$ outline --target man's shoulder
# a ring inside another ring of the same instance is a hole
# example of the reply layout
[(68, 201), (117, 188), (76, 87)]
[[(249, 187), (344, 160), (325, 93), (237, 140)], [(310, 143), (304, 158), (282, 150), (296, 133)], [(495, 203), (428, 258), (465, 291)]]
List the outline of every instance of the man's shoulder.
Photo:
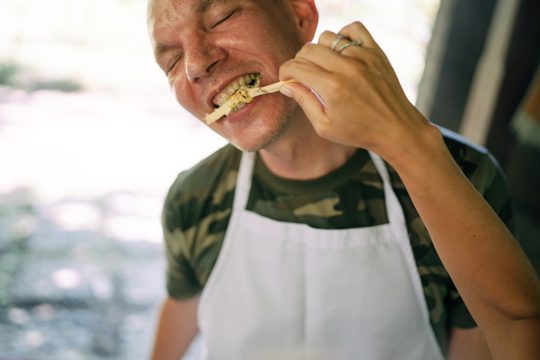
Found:
[(217, 186), (224, 183), (231, 174), (237, 174), (241, 153), (239, 150), (228, 144), (213, 153), (189, 169), (183, 171), (179, 174), (170, 188), (170, 192), (174, 194), (189, 193), (191, 194), (203, 191), (204, 192)]
[(490, 156), (489, 152), (486, 148), (472, 142), (470, 140), (459, 134), (443, 127), (439, 127), (442, 134), (445, 142), (447, 146), (453, 155), (458, 155), (458, 159), (464, 155), (465, 153), (477, 156), (479, 158)]
[(230, 145), (226, 145), (198, 163), (191, 168), (180, 173), (171, 186), (165, 199), (164, 210), (166, 215), (172, 215), (177, 221), (181, 219), (191, 224), (185, 223), (183, 227), (191, 225), (211, 213), (232, 205), (232, 201), (241, 155), (240, 151)]

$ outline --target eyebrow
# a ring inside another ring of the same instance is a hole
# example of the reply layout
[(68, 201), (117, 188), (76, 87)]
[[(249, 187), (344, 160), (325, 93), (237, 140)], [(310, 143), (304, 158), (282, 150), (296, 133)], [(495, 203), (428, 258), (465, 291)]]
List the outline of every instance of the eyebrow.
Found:
[(156, 45), (154, 52), (155, 57), (159, 57), (160, 56), (164, 53), (174, 48), (174, 46), (157, 44), (159, 45)]
[[(225, 4), (235, 1), (233, 0), (199, 0), (199, 2), (196, 6), (196, 12), (201, 13), (206, 11), (213, 6), (221, 4)], [(157, 57), (176, 47), (170, 45), (164, 44), (156, 44), (154, 52), (155, 57)]]
[(215, 1), (216, 0), (201, 0), (198, 5), (197, 8), (197, 12), (203, 12), (207, 10)]
[(200, 0), (198, 5), (197, 6), (197, 12), (204, 12), (214, 5), (216, 3), (222, 3), (222, 4), (230, 2), (232, 0)]

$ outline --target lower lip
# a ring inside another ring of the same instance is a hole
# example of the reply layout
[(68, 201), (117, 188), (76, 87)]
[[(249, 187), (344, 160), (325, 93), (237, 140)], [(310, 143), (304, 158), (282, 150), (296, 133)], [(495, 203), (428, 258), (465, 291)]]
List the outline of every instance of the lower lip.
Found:
[(249, 119), (249, 115), (255, 108), (261, 97), (256, 97), (249, 103), (241, 109), (237, 111), (233, 112), (227, 116), (225, 116), (217, 122), (234, 122), (238, 121), (242, 119)]

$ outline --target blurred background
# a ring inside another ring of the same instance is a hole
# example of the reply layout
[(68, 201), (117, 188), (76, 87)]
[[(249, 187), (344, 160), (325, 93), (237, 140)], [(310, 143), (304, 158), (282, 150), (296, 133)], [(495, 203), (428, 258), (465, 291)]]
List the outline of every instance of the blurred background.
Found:
[[(175, 104), (165, 78), (154, 63), (145, 25), (146, 0), (0, 0), (0, 359), (146, 359), (152, 342), (157, 308), (164, 294), (164, 267), (160, 215), (163, 198), (178, 172), (191, 166), (226, 143)], [(498, 157), (518, 190), (520, 222), (531, 253), (536, 251), (534, 238), (538, 238), (539, 178), (532, 165), (539, 159), (537, 141), (522, 141), (511, 125), (529, 93), (538, 60), (540, 37), (538, 3), (533, 0), (486, 0), (471, 2), (464, 0), (429, 0), (317, 0), (321, 17), (320, 29), (338, 30), (352, 20), (362, 20), (389, 56), (408, 95), (432, 121), (458, 131), (473, 141), (487, 146)]]

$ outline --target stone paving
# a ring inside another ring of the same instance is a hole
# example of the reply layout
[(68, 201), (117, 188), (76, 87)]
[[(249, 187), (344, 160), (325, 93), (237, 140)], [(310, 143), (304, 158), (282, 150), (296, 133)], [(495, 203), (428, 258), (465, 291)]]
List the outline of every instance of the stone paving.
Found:
[(130, 242), (124, 242), (106, 236), (103, 231), (68, 231), (61, 229), (46, 216), (41, 209), (33, 204), (27, 190), (0, 196), (0, 359), (142, 359), (147, 357), (153, 333), (156, 309), (164, 293), (162, 275), (164, 268), (161, 244), (135, 240)]
[(31, 92), (0, 86), (0, 260), (0, 359), (42, 360), (101, 359), (147, 359), (152, 341), (158, 307), (164, 295), (164, 258), (159, 217), (164, 195), (177, 172), (190, 166), (225, 143), (172, 104), (169, 93), (148, 91), (143, 102), (133, 96), (119, 97), (88, 92), (66, 93), (46, 90)]
[(190, 166), (223, 144), (223, 140), (207, 131), (172, 104), (169, 93), (148, 91), (143, 102), (128, 96), (124, 98), (87, 92), (67, 93), (48, 91), (29, 92), (0, 86), (0, 260), (0, 359), (147, 359), (153, 337), (157, 310), (164, 293), (164, 259), (159, 218), (164, 195), (177, 172)]

